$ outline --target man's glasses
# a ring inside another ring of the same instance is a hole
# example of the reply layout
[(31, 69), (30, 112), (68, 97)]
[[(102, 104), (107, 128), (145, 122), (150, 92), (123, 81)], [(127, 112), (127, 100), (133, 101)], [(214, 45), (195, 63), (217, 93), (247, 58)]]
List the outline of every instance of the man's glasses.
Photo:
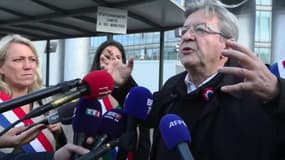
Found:
[(198, 24), (189, 26), (185, 26), (182, 28), (181, 37), (187, 32), (188, 32), (188, 31), (197, 36), (202, 36), (210, 34), (218, 34), (227, 39), (231, 38), (232, 37), (228, 36), (221, 32), (216, 30), (217, 29), (214, 29), (209, 25), (205, 23), (202, 23)]

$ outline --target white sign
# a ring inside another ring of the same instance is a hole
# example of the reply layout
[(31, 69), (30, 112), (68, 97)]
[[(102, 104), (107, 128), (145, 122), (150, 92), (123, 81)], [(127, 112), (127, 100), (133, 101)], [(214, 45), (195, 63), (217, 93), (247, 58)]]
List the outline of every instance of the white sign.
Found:
[(98, 7), (97, 16), (97, 23), (96, 30), (100, 32), (118, 33), (122, 34), (126, 34), (127, 28), (127, 17), (128, 19), (127, 11), (118, 9), (103, 7)]

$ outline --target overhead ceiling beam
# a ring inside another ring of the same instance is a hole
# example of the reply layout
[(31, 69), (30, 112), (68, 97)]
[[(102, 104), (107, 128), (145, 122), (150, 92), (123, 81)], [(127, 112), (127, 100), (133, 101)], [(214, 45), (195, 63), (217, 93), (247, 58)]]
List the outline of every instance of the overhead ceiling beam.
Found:
[(35, 33), (22, 30), (23, 29), (9, 27), (5, 28), (7, 27), (0, 27), (0, 29), (2, 33), (5, 32), (8, 34), (11, 34), (12, 33), (24, 35), (31, 38), (32, 40), (33, 38), (34, 37), (46, 37), (44, 36), (39, 34), (35, 34)]
[[(46, 39), (44, 40), (49, 39), (60, 39), (73, 38), (77, 38), (82, 37), (82, 34), (72, 34), (74, 35), (70, 35), (65, 37), (54, 35), (56, 36), (48, 37), (35, 37), (31, 40), (41, 40)], [(107, 34), (105, 33), (99, 33), (99, 32), (95, 34), (91, 33), (93, 34), (89, 33), (85, 34), (84, 36), (88, 37), (91, 36), (104, 36)]]
[(62, 13), (63, 12), (58, 12), (47, 14), (40, 15), (27, 17), (23, 18), (22, 17), (17, 19), (11, 20), (6, 20), (0, 21), (0, 26), (4, 26), (13, 25), (29, 23), (36, 22), (53, 19), (62, 18), (76, 15), (83, 14), (92, 13), (97, 11), (97, 6), (91, 6), (93, 7), (80, 8), (78, 9), (68, 10), (68, 12)]
[(46, 28), (41, 27), (28, 24), (20, 24), (22, 25), (13, 26), (15, 27), (19, 27), (28, 29), (32, 29), (35, 30), (49, 33), (61, 36), (68, 36), (68, 34), (67, 34), (53, 30)]
[(56, 26), (59, 27), (61, 27), (70, 29), (84, 33), (91, 33), (95, 34), (95, 32), (93, 31), (87, 30), (80, 27), (75, 26), (68, 24), (62, 23), (57, 21), (51, 20), (45, 20), (47, 21), (42, 21), (42, 23), (43, 23)]
[[(54, 13), (41, 15), (35, 16), (27, 16), (23, 14), (18, 12), (17, 15), (22, 15), (22, 17), (18, 19), (10, 20), (0, 21), (0, 26), (5, 26), (19, 24), (23, 24), (27, 23), (43, 21), (49, 19), (64, 18), (62, 17), (75, 16), (80, 14), (84, 14), (97, 12), (97, 7), (99, 6), (94, 6), (82, 8), (63, 11), (56, 7), (49, 6), (49, 7), (58, 9), (61, 11), (57, 11)], [(149, 20), (148, 19), (136, 14), (129, 11), (129, 15), (130, 17), (138, 19), (152, 26), (159, 27), (161, 26), (158, 24)], [(113, 5), (107, 4), (106, 5), (106, 6), (119, 7), (121, 3), (117, 3)], [(136, 3), (137, 4), (142, 3), (142, 2), (135, 1)], [(11, 13), (14, 11), (10, 10), (10, 14)], [(33, 1), (37, 2), (39, 1), (35, 0)], [(126, 3), (125, 6), (127, 6)]]
[[(34, 3), (38, 3), (37, 4), (49, 9), (52, 10), (56, 12), (60, 12), (65, 14), (69, 12), (66, 10), (51, 4), (46, 2), (47, 1), (37, 0), (30, 0), (34, 2)], [(95, 22), (96, 24), (96, 18), (95, 20), (90, 18), (86, 16), (79, 16), (81, 17), (75, 16), (71, 16), (74, 18), (89, 22), (93, 23)]]
[(41, 0), (31, 0), (32, 2), (37, 3), (37, 4), (49, 9), (55, 11), (65, 13), (65, 10), (56, 6)]
[(19, 17), (28, 18), (32, 18), (32, 17), (26, 14), (18, 12), (17, 11), (6, 8), (0, 6), (0, 10), (7, 12), (7, 13), (15, 15)]

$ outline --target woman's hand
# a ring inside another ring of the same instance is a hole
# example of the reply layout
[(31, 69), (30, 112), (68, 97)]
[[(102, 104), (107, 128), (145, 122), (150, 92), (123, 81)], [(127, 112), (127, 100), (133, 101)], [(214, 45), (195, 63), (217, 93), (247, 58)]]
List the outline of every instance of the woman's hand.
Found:
[(28, 129), (28, 126), (26, 126), (16, 127), (11, 129), (0, 137), (0, 148), (9, 147), (17, 147), (28, 143), (37, 137), (41, 130), (45, 128), (45, 125), (41, 124), (39, 124)]
[(68, 144), (65, 145), (61, 148), (55, 152), (54, 156), (54, 160), (69, 160), (71, 159), (73, 154), (75, 153), (81, 155), (83, 155), (89, 152), (89, 150), (80, 146), (68, 143)]
[(134, 58), (132, 57), (129, 59), (127, 64), (122, 63), (122, 59), (118, 59), (111, 51), (108, 51), (100, 56), (100, 63), (101, 69), (103, 69), (105, 70), (112, 75), (112, 79), (113, 78), (116, 85), (119, 86), (123, 85), (129, 78), (133, 69), (134, 65)]

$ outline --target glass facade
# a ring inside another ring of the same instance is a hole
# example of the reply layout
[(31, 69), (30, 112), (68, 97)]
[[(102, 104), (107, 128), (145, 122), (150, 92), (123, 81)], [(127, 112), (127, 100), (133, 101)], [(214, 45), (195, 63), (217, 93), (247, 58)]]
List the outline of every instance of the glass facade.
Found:
[(269, 11), (256, 11), (256, 28), (255, 37), (255, 41), (260, 42), (270, 42), (271, 40), (271, 12)]
[[(126, 55), (128, 59), (131, 55), (132, 56), (137, 60), (159, 60), (159, 53), (160, 33), (158, 32), (151, 32), (149, 33), (140, 33), (124, 35), (115, 35), (114, 34), (113, 39), (119, 42), (124, 46), (126, 50)], [(167, 59), (177, 59), (177, 55), (176, 44), (178, 43), (179, 39), (180, 38), (175, 37), (175, 35), (174, 31), (167, 31), (169, 32), (165, 32), (165, 39), (164, 46), (165, 44), (164, 53), (164, 58)], [(98, 46), (108, 38), (106, 37), (93, 37), (90, 41), (90, 54), (94, 54)]]
[(256, 0), (256, 5), (271, 5), (272, 3), (272, 1), (270, 0)]
[(264, 62), (265, 63), (270, 64), (271, 58), (271, 53), (272, 49), (271, 49), (272, 25), (272, 4), (271, 0), (256, 0), (256, 14), (255, 33), (255, 46), (254, 50), (257, 54)]
[[(149, 81), (149, 83), (145, 84), (147, 87), (152, 89), (152, 91), (158, 90), (159, 86), (158, 85), (159, 74), (160, 44), (160, 32), (151, 32), (147, 33), (140, 33), (124, 35), (114, 35), (113, 39), (119, 42), (124, 46), (126, 53), (126, 57), (128, 60), (131, 56), (135, 58), (135, 66), (134, 75), (137, 75), (137, 80), (144, 79), (144, 81)], [(165, 32), (164, 37), (164, 47), (163, 51), (164, 55), (163, 60), (164, 58), (164, 75), (163, 80), (165, 80), (176, 73), (173, 69), (177, 63), (178, 59), (177, 58), (177, 45), (180, 39), (175, 36), (175, 32), (176, 31), (173, 30)], [(106, 37), (92, 37), (90, 41), (89, 58), (89, 68), (91, 68), (92, 62), (95, 55), (96, 50), (101, 43), (108, 39)], [(144, 77), (140, 75), (150, 75)], [(141, 84), (144, 82), (139, 82), (137, 83)], [(167, 62), (171, 60), (171, 63)]]

